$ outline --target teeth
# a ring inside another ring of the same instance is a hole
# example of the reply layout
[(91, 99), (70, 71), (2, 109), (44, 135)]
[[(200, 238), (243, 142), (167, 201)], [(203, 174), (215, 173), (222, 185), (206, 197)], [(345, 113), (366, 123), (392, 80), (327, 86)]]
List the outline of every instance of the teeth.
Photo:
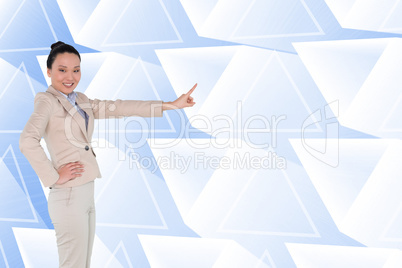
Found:
[(73, 84), (74, 83), (68, 84), (64, 83), (65, 86), (72, 86)]

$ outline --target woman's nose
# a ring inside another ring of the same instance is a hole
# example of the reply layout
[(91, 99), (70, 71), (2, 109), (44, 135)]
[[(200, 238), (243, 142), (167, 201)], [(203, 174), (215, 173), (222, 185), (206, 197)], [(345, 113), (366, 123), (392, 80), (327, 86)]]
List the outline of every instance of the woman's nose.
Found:
[(67, 72), (66, 74), (66, 78), (69, 80), (73, 80), (73, 76), (72, 72)]

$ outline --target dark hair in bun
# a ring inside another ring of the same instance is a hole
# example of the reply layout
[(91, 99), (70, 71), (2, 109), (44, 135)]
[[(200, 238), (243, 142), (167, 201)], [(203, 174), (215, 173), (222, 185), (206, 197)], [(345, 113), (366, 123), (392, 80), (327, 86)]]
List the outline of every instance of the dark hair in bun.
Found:
[(81, 58), (79, 53), (73, 46), (63, 43), (65, 42), (59, 41), (57, 42), (52, 44), (51, 46), (51, 50), (48, 57), (47, 62), (47, 68), (50, 69), (51, 69), (52, 65), (54, 62), (58, 54), (69, 53), (71, 53), (77, 55), (81, 62)]

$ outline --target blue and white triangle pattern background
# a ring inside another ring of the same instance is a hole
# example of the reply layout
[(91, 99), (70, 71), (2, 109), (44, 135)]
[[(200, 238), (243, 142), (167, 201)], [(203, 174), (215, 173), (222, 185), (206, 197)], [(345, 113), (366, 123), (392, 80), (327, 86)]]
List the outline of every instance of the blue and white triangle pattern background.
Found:
[[(0, 267), (58, 267), (57, 250), (53, 227), (47, 211), (47, 191), (19, 149), (19, 136), (32, 111), (35, 94), (46, 90), (51, 82), (46, 73), (46, 61), (51, 43), (59, 40), (74, 45), (82, 55), (82, 78), (76, 90), (97, 99), (127, 99), (172, 101), (198, 83), (193, 95), (197, 105), (181, 110), (165, 111), (162, 118), (122, 118), (96, 121), (93, 142), (103, 177), (96, 182), (97, 225), (92, 264), (96, 267), (402, 267), (402, 184), (400, 179), (402, 155), (402, 95), (400, 88), (402, 81), (402, 0), (243, 0), (239, 1), (225, 0), (88, 0), (17, 0), (0, 2), (0, 250)], [(46, 143), (40, 142), (47, 154)]]

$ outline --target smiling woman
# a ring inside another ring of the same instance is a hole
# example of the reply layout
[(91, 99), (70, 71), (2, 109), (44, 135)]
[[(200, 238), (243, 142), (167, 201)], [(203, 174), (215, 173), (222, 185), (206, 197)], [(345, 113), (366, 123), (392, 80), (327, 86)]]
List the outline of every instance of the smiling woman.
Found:
[[(81, 58), (79, 52), (72, 46), (59, 41), (53, 45), (47, 61), (47, 73), (51, 80), (51, 85), (46, 92), (41, 92), (36, 95), (35, 100), (34, 111), (28, 121), (20, 137), (20, 150), (26, 157), (45, 187), (50, 187), (48, 202), (49, 213), (56, 233), (60, 267), (90, 267), (95, 230), (94, 179), (102, 177), (91, 142), (95, 119), (126, 116), (163, 116), (163, 110), (191, 107), (195, 104), (191, 95), (196, 85), (188, 92), (172, 102), (127, 100), (105, 100), (89, 99), (85, 94), (74, 91), (81, 78), (81, 71), (80, 66)], [(49, 160), (40, 144), (41, 137), (45, 139), (50, 156)]]
[(51, 46), (52, 49), (47, 61), (47, 74), (51, 79), (51, 83), (54, 88), (59, 91), (67, 95), (71, 93), (76, 87), (81, 78), (80, 65), (81, 60), (80, 55), (77, 50), (73, 47), (64, 43), (59, 41)]

